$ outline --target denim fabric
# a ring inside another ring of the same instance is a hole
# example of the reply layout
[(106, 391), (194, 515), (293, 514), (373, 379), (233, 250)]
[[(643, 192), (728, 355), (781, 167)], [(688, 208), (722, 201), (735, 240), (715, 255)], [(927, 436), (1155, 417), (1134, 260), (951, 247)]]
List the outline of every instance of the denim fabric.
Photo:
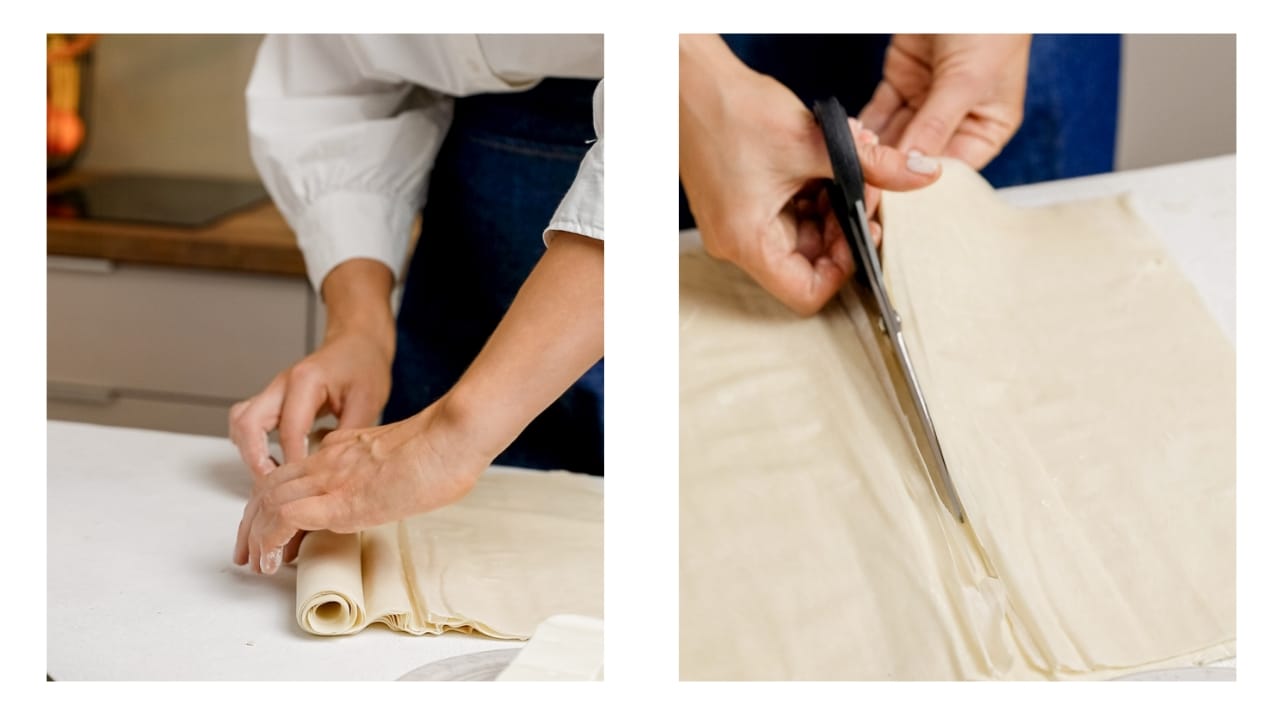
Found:
[[(483, 346), (545, 249), (540, 235), (572, 183), (594, 132), (592, 125), (592, 96), (596, 80), (546, 79), (527, 92), (473, 96), (456, 100), (454, 118), (429, 179), (429, 194), (422, 216), (422, 234), (409, 266), (397, 323), (397, 348), (392, 370), (392, 391), (382, 421), (397, 421), (420, 411), (452, 387)], [(603, 361), (599, 362), (544, 412), (495, 461), (503, 465), (603, 474)]]
[[(1005, 148), (981, 173), (995, 188), (1112, 171), (1113, 167), (1117, 121), (1120, 44), (1119, 35), (1035, 35), (1032, 40), (1023, 123)], [(773, 76), (793, 90), (807, 106), (819, 98), (836, 95), (851, 113), (857, 113), (868, 101), (882, 75), (883, 60), (890, 36), (880, 35), (729, 35), (724, 38), (731, 49), (750, 67)], [(683, 190), (680, 194), (681, 229), (694, 226)]]
[(1035, 35), (1032, 42), (1023, 123), (1005, 148), (982, 172), (996, 188), (1113, 171), (1117, 125), (1120, 55), (1120, 35)]

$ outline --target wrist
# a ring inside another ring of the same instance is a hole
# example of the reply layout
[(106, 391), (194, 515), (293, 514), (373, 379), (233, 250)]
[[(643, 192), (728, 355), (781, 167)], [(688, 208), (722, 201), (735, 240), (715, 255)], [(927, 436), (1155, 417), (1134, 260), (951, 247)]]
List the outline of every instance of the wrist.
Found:
[(469, 454), (483, 459), (487, 464), (512, 442), (519, 433), (521, 426), (506, 422), (506, 406), (488, 401), (465, 381), (460, 381), (435, 404), (431, 423), (442, 436), (446, 437), (459, 449), (464, 449)]
[(491, 414), (484, 416), (478, 402), (454, 388), (408, 421), (414, 424), (414, 431), (440, 460), (451, 468), (468, 470), (477, 474), (483, 471), (514, 438), (504, 436)]
[(394, 281), (390, 269), (378, 261), (366, 259), (351, 259), (337, 266), (326, 276), (321, 291), (326, 308), (326, 325), (324, 341), (328, 342), (340, 336), (358, 335), (374, 343), (389, 358), (394, 353), (395, 339), (395, 322), (390, 303), (390, 296)]

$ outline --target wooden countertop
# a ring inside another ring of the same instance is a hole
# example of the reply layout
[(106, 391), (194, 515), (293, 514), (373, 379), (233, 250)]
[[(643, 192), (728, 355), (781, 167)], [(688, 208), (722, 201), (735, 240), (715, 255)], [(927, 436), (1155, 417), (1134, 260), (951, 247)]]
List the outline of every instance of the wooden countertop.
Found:
[[(228, 216), (209, 226), (195, 229), (148, 224), (51, 218), (47, 219), (47, 254), (99, 258), (118, 261), (209, 269), (305, 276), (305, 265), (292, 231), (274, 205), (268, 201)], [(48, 190), (52, 191), (85, 177), (87, 173), (74, 173), (49, 183)]]

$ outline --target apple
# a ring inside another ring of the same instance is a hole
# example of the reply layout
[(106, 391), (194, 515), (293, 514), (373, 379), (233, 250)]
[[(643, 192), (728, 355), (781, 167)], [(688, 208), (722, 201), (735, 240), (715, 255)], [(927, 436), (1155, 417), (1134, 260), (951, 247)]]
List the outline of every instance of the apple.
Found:
[(79, 116), (73, 112), (59, 108), (49, 107), (47, 111), (47, 154), (56, 157), (64, 157), (72, 155), (83, 143), (85, 135), (85, 125)]

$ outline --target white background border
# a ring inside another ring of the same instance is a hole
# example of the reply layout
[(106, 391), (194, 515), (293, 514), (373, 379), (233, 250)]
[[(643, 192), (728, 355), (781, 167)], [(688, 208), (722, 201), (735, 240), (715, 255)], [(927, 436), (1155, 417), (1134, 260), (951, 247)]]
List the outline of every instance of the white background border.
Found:
[[(1252, 715), (1250, 708), (1276, 705), (1277, 511), (1277, 316), (1276, 141), (1277, 27), (1239, 8), (1263, 3), (978, 2), (804, 3), (431, 2), (278, 3), (229, 1), (211, 3), (110, 2), (10, 3), (5, 41), (4, 190), (6, 214), (4, 305), (4, 456), (8, 461), (2, 529), (5, 552), (3, 674), (10, 716), (124, 714), (142, 716), (406, 716), (629, 716), (644, 715), (785, 717), (799, 714), (1076, 717), (1086, 713), (1163, 717)], [(605, 32), (609, 161), (605, 203), (610, 236), (606, 258), (606, 473), (606, 675), (603, 684), (537, 685), (85, 683), (44, 683), (45, 635), (45, 321), (44, 220), (38, 195), (38, 111), (43, 91), (44, 32)], [(678, 390), (676, 225), (678, 32), (884, 32), (891, 31), (1236, 32), (1238, 36), (1238, 588), (1239, 682), (1234, 684), (1108, 683), (1070, 684), (828, 683), (678, 684)]]

